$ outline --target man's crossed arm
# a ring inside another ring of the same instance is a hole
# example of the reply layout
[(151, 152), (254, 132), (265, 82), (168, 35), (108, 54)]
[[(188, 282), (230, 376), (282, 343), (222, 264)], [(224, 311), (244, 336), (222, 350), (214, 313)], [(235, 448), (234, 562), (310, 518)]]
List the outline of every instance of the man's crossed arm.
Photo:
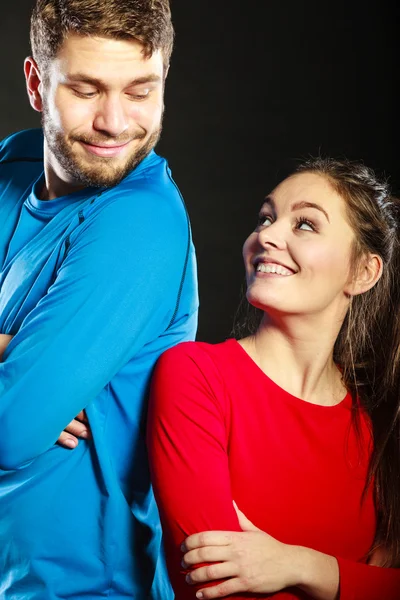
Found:
[[(73, 421), (71, 421), (62, 433), (56, 443), (63, 447), (72, 449), (76, 447), (78, 443), (78, 438), (86, 439), (90, 439), (91, 433), (85, 412), (81, 411)], [(3, 355), (7, 347), (13, 336), (5, 334), (0, 334), (0, 362), (2, 361)]]

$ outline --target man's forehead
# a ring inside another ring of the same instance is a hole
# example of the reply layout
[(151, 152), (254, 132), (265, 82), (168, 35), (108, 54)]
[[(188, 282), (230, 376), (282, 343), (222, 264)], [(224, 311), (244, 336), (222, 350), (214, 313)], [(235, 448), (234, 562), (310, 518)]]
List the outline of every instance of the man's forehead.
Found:
[(146, 56), (144, 45), (140, 41), (133, 39), (116, 39), (111, 37), (89, 36), (83, 36), (75, 34), (68, 34), (63, 42), (54, 60), (69, 63), (73, 61), (75, 63), (98, 62), (100, 67), (102, 62), (117, 62), (121, 64), (135, 64), (139, 67), (147, 68), (151, 65), (153, 69), (162, 64), (162, 55), (161, 50), (154, 51), (151, 56)]
[[(62, 79), (65, 83), (86, 83), (90, 85), (99, 85), (107, 88), (107, 80), (90, 73), (83, 71), (78, 72), (64, 73)], [(156, 84), (161, 83), (162, 79), (160, 76), (154, 73), (149, 73), (148, 75), (138, 76), (125, 82), (132, 86), (146, 84)]]
[(145, 82), (156, 84), (162, 81), (163, 75), (163, 61), (161, 51), (156, 51), (149, 57), (144, 56), (143, 45), (135, 40), (118, 40), (111, 38), (74, 35), (67, 36), (53, 62), (52, 69), (58, 80), (77, 80), (95, 83), (100, 82), (105, 85), (109, 83), (121, 83), (125, 85)]

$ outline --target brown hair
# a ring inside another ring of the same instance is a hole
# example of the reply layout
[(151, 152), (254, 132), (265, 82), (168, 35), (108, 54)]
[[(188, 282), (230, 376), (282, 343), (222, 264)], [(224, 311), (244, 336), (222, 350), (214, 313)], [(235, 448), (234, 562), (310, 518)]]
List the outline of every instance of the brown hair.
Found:
[[(342, 369), (344, 385), (353, 393), (353, 407), (356, 425), (359, 401), (371, 419), (374, 444), (366, 489), (373, 484), (378, 521), (374, 548), (381, 547), (385, 548), (386, 566), (400, 566), (400, 318), (400, 202), (391, 196), (387, 182), (379, 180), (372, 170), (362, 164), (349, 161), (326, 158), (312, 158), (299, 165), (294, 174), (308, 172), (315, 173), (324, 177), (345, 201), (348, 219), (355, 233), (351, 268), (355, 271), (365, 253), (379, 254), (383, 262), (383, 270), (381, 278), (369, 291), (351, 298), (350, 306), (334, 347), (334, 360)], [(234, 326), (234, 333), (241, 336), (246, 332), (254, 333), (259, 325), (262, 311), (251, 307), (243, 321)]]
[(65, 38), (70, 32), (85, 36), (101, 36), (127, 40), (136, 40), (143, 44), (144, 57), (149, 58), (154, 51), (161, 50), (164, 61), (164, 68), (168, 66), (172, 52), (174, 35), (169, 4), (169, 0), (37, 0), (31, 19), (31, 43), (33, 56), (41, 69), (45, 69), (49, 61), (56, 56)]

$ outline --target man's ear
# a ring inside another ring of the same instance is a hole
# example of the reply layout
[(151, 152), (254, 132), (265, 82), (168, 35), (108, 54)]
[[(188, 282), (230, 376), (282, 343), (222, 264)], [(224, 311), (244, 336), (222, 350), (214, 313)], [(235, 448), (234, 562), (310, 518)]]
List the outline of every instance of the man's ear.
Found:
[(42, 80), (40, 72), (37, 64), (35, 60), (31, 57), (27, 57), (24, 62), (24, 72), (25, 76), (28, 95), (30, 103), (34, 110), (42, 112), (43, 108), (42, 93)]
[(382, 259), (379, 255), (373, 254), (366, 254), (361, 260), (358, 266), (357, 271), (351, 282), (350, 282), (345, 291), (351, 296), (359, 295), (371, 289), (379, 280), (383, 271), (383, 264)]

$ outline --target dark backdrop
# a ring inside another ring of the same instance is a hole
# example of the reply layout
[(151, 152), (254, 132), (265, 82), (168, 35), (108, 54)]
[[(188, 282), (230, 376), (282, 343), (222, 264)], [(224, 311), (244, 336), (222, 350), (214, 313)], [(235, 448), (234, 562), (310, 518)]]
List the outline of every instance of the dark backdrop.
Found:
[[(198, 257), (201, 306), (198, 340), (219, 341), (229, 335), (233, 318), (240, 299), (243, 276), (241, 257), (242, 242), (255, 225), (257, 212), (264, 196), (290, 170), (297, 159), (316, 153), (360, 159), (391, 179), (395, 192), (399, 192), (400, 168), (397, 158), (398, 125), (395, 89), (398, 82), (398, 49), (395, 7), (385, 0), (323, 2), (292, 0), (286, 2), (267, 0), (171, 0), (177, 36), (171, 69), (167, 84), (164, 132), (157, 150), (167, 158), (189, 209)], [(0, 57), (1, 63), (0, 136), (39, 124), (38, 116), (30, 109), (25, 92), (22, 63), (29, 50), (28, 38), (31, 0), (0, 1)]]

